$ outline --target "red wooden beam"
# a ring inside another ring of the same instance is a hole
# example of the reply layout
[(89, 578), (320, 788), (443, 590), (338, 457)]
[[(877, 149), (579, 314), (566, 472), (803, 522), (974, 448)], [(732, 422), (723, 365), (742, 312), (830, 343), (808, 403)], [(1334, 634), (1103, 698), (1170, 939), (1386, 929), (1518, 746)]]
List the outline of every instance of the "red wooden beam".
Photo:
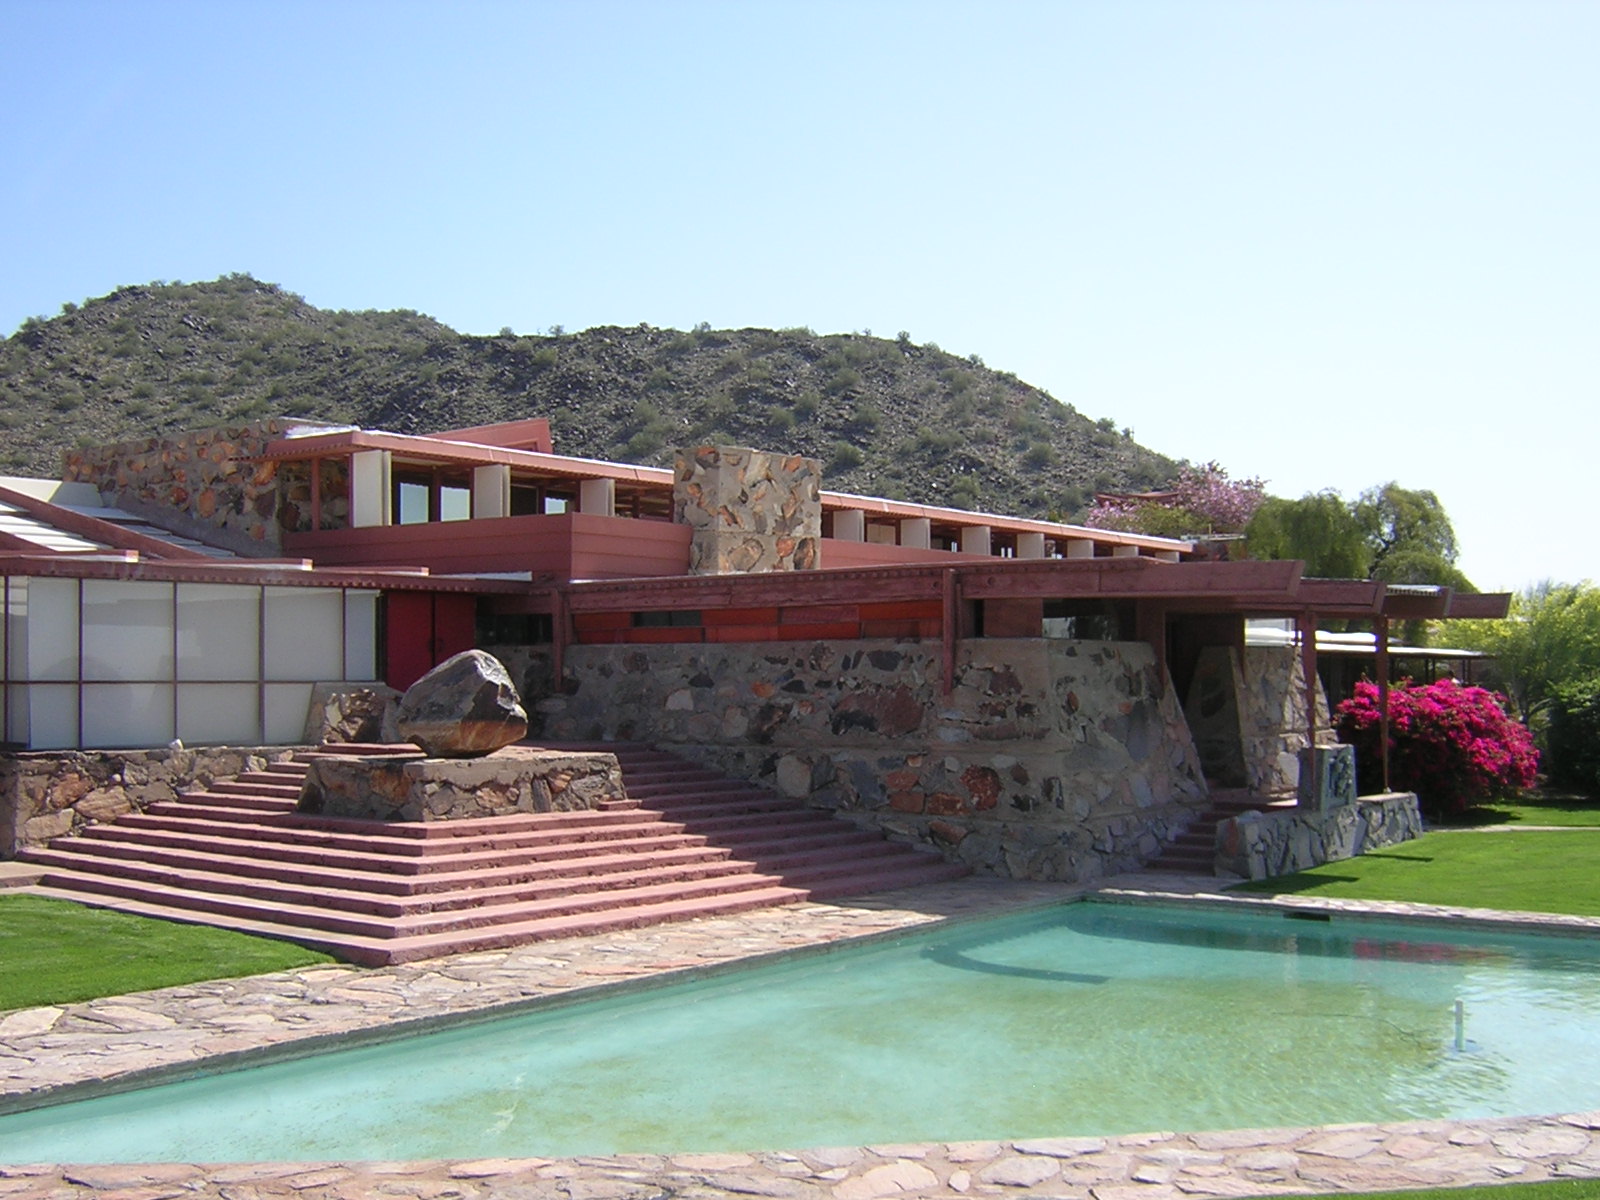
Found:
[(1456, 592), (1451, 595), (1445, 618), (1454, 619), (1502, 619), (1508, 614), (1511, 593), (1466, 593)]

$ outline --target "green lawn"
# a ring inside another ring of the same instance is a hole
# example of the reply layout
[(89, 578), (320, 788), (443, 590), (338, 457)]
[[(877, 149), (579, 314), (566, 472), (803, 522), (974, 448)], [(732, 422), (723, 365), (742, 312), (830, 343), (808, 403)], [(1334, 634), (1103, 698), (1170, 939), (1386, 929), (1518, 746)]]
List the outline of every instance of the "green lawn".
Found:
[(1457, 830), (1431, 832), (1415, 840), (1292, 875), (1235, 886), (1236, 891), (1402, 901), (1600, 917), (1600, 830), (1572, 830), (1541, 832), (1480, 832)]
[(208, 927), (157, 920), (36, 896), (0, 895), (0, 1010), (69, 1002), (212, 979), (237, 977), (332, 961), (330, 956), (288, 943)]
[(1450, 826), (1479, 826), (1497, 824), (1574, 827), (1587, 826), (1600, 827), (1600, 803), (1589, 797), (1567, 793), (1537, 792), (1515, 801), (1495, 801), (1469, 810), (1458, 819), (1448, 822)]
[(1425, 1189), (1381, 1192), (1359, 1193), (1360, 1200), (1600, 1200), (1600, 1179), (1571, 1179), (1519, 1184), (1508, 1184), (1456, 1189)]

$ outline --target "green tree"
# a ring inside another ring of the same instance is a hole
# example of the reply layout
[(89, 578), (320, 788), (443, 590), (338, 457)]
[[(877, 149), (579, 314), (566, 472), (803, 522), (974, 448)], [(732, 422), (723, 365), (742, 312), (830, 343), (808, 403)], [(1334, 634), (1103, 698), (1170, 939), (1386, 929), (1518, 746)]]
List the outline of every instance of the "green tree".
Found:
[(1451, 520), (1432, 491), (1405, 489), (1393, 481), (1364, 491), (1354, 502), (1331, 490), (1307, 494), (1298, 500), (1268, 499), (1257, 511), (1245, 530), (1249, 555), (1261, 559), (1304, 559), (1310, 576), (1338, 578), (1372, 578), (1394, 583), (1434, 584), (1471, 592), (1477, 590), (1455, 565), (1457, 545)]
[(1480, 650), (1495, 657), (1489, 668), (1492, 681), (1507, 695), (1520, 719), (1538, 732), (1561, 686), (1600, 674), (1600, 589), (1587, 581), (1574, 584), (1543, 581), (1513, 596), (1506, 620), (1451, 621), (1448, 632), (1452, 641), (1466, 648)]
[(1476, 590), (1456, 565), (1457, 545), (1451, 521), (1432, 490), (1408, 490), (1393, 481), (1364, 491), (1353, 505), (1354, 517), (1362, 529), (1371, 554), (1367, 577), (1395, 583), (1434, 584), (1471, 592)]
[(1304, 559), (1308, 576), (1326, 578), (1368, 578), (1372, 564), (1372, 551), (1367, 534), (1352, 508), (1337, 492), (1329, 490), (1307, 494), (1296, 501), (1271, 497), (1260, 506), (1245, 529), (1246, 543), (1250, 557), (1260, 559)]

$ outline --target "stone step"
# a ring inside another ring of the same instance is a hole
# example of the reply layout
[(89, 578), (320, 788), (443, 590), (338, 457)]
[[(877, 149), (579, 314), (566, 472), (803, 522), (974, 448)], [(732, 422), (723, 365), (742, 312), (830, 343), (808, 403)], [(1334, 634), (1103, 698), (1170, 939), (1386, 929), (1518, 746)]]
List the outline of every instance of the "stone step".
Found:
[[(486, 904), (442, 911), (423, 911), (401, 915), (338, 910), (316, 905), (258, 898), (249, 894), (218, 894), (181, 887), (175, 882), (162, 883), (52, 868), (43, 879), (43, 886), (166, 905), (195, 912), (265, 921), (323, 932), (381, 938), (423, 936), (552, 917), (600, 912), (620, 904), (655, 904), (764, 890), (775, 886), (769, 877), (748, 874), (653, 884), (611, 891), (571, 891), (539, 900)], [(798, 899), (805, 895), (804, 889), (793, 889)]]
[[(430, 914), (500, 906), (516, 907), (595, 893), (752, 876), (749, 864), (725, 858), (664, 864), (649, 860), (636, 860), (625, 869), (608, 872), (569, 874), (554, 878), (503, 882), (476, 874), (457, 876), (454, 890), (437, 890), (397, 896), (368, 890), (360, 878), (288, 881), (238, 874), (227, 861), (210, 863), (215, 869), (126, 860), (93, 862), (96, 877), (158, 886), (170, 892), (273, 903), (281, 911), (308, 906), (322, 911), (403, 920)], [(47, 868), (43, 883), (59, 884), (63, 877), (56, 872), (75, 873), (90, 867), (84, 856), (47, 850), (35, 852), (32, 860)]]
[[(248, 845), (217, 848), (214, 844), (172, 845), (79, 838), (68, 849), (30, 850), (28, 862), (84, 870), (92, 863), (111, 874), (125, 873), (125, 864), (223, 872), (240, 879), (298, 886), (346, 889), (375, 896), (404, 898), (480, 887), (625, 874), (646, 861), (656, 866), (678, 868), (733, 861), (730, 849), (699, 844), (651, 847), (647, 857), (636, 850), (590, 854), (555, 860), (537, 857), (525, 862), (507, 862), (504, 856), (480, 855), (449, 870), (401, 873), (388, 869), (394, 860), (345, 854), (342, 861), (330, 862), (259, 853), (260, 847)], [(751, 868), (747, 858), (740, 860), (739, 869)], [(800, 850), (795, 856), (817, 852)]]
[[(241, 836), (262, 836), (274, 840), (330, 841), (353, 835), (385, 845), (404, 841), (418, 846), (416, 853), (447, 852), (451, 848), (487, 838), (502, 840), (524, 834), (567, 840), (579, 836), (604, 837), (658, 820), (657, 815), (635, 809), (599, 810), (529, 814), (446, 822), (387, 822), (369, 819), (325, 817), (264, 809), (238, 809), (228, 804), (204, 805), (196, 801), (187, 803), (159, 802), (140, 814), (130, 814), (126, 820), (135, 824), (169, 825), (174, 822), (209, 821), (221, 835), (232, 824), (249, 827)], [(278, 831), (268, 835), (257, 830)]]
[(595, 749), (617, 754), (633, 798), (594, 810), (430, 822), (390, 822), (314, 816), (293, 812), (307, 763), (320, 755), (379, 753), (418, 756), (414, 747), (324, 747), (214, 786), (58, 841), (34, 856), (46, 889), (100, 904), (291, 938), (360, 962), (410, 961), (440, 953), (731, 911), (822, 896), (844, 897), (960, 876), (966, 869), (760, 787), (719, 776), (683, 759), (637, 747), (563, 745), (552, 750)]
[(287, 799), (292, 803), (299, 798), (301, 787), (299, 782), (288, 779), (283, 775), (264, 772), (249, 772), (228, 780), (215, 780), (202, 794), (215, 796), (272, 797)]
[(656, 832), (654, 826), (640, 826), (638, 835), (586, 840), (578, 837), (562, 842), (506, 847), (491, 846), (453, 853), (446, 846), (436, 853), (419, 853), (431, 845), (407, 840), (384, 848), (370, 845), (375, 839), (345, 839), (345, 845), (306, 845), (295, 841), (246, 837), (240, 827), (229, 827), (229, 837), (212, 836), (204, 829), (175, 830), (125, 827), (120, 824), (89, 829), (75, 841), (106, 840), (133, 845), (188, 849), (200, 854), (251, 855), (263, 860), (324, 866), (421, 879), (454, 871), (473, 871), (497, 864), (512, 867), (545, 861), (554, 865), (605, 855), (636, 855), (707, 846), (705, 837), (677, 832)]

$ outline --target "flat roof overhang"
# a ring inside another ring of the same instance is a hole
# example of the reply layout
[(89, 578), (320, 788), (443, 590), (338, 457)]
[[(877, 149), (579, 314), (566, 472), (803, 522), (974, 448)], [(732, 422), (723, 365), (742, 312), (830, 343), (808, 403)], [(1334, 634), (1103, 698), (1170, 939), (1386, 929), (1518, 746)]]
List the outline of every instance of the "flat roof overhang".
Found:
[(527, 581), (432, 575), (421, 569), (350, 570), (317, 568), (308, 560), (142, 560), (134, 551), (108, 554), (82, 555), (0, 553), (0, 576), (10, 576), (309, 587), (335, 587), (387, 591), (411, 591), (515, 595), (527, 592)]
[[(670, 470), (453, 440), (446, 435), (434, 436), (397, 434), (384, 431), (346, 429), (274, 440), (248, 461), (299, 461), (371, 450), (384, 450), (408, 462), (451, 464), (463, 469), (500, 464), (538, 475), (569, 480), (606, 479), (670, 493), (676, 475)], [(925, 519), (944, 525), (963, 527), (987, 526), (994, 531), (1013, 534), (1038, 533), (1055, 540), (1087, 540), (1110, 546), (1129, 546), (1154, 552), (1193, 554), (1196, 545), (1188, 540), (1139, 535), (1073, 525), (822, 490), (818, 496), (824, 511), (855, 511), (896, 519)]]

